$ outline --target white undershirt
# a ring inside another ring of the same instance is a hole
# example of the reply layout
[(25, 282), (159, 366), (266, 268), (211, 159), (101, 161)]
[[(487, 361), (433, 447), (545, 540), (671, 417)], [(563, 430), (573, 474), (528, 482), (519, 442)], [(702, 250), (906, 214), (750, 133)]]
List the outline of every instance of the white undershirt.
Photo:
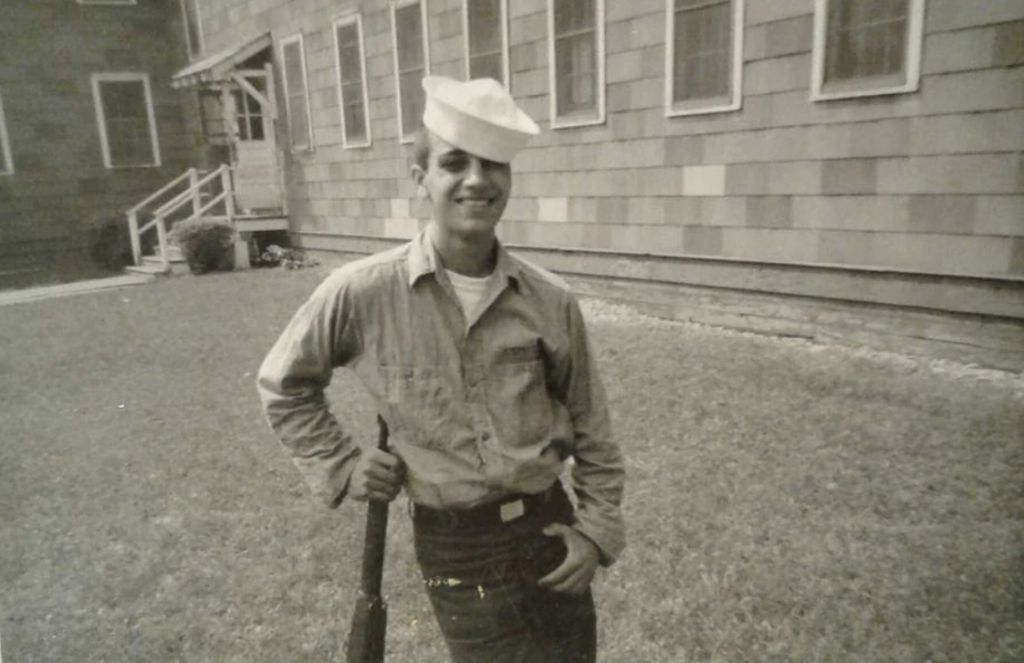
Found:
[(487, 289), (493, 274), (483, 277), (474, 277), (466, 276), (450, 270), (445, 270), (450, 281), (461, 304), (467, 320), (471, 320), (475, 315), (482, 298)]

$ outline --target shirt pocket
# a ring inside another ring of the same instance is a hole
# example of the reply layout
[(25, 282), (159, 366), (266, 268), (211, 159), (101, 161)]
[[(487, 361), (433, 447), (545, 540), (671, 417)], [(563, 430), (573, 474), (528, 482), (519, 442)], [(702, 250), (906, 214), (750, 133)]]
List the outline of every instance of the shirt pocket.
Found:
[(413, 367), (381, 365), (379, 369), (386, 399), (392, 414), (391, 428), (396, 438), (418, 446), (437, 448), (445, 448), (451, 444), (451, 397), (440, 369), (433, 367)]
[(501, 361), (495, 364), (486, 381), (488, 407), (500, 440), (509, 447), (521, 448), (549, 442), (552, 420), (552, 403), (547, 389), (544, 363), (536, 351), (505, 355), (513, 361)]

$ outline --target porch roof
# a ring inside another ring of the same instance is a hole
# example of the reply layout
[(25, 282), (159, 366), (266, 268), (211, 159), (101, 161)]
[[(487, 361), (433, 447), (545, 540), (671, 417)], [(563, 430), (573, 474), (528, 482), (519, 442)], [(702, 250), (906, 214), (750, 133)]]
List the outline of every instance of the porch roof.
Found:
[(173, 88), (182, 88), (195, 86), (204, 83), (227, 80), (232, 69), (256, 54), (272, 45), (271, 33), (264, 33), (246, 42), (229, 47), (193, 63), (173, 75), (171, 83)]

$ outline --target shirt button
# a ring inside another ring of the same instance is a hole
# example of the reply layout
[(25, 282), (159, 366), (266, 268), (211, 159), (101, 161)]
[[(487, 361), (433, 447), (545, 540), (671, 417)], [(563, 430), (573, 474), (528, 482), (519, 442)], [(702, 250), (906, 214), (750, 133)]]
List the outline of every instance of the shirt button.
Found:
[(481, 438), (484, 442), (489, 441), (491, 436), (489, 432), (484, 432), (481, 437)]

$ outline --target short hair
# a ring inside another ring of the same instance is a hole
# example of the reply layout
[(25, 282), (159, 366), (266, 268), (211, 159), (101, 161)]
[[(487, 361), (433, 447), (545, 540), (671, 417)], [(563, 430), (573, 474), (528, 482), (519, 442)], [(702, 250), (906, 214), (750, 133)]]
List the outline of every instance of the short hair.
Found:
[(414, 136), (411, 155), (413, 164), (417, 165), (425, 171), (428, 170), (431, 147), (429, 134), (429, 130), (425, 126), (420, 126), (415, 133)]

